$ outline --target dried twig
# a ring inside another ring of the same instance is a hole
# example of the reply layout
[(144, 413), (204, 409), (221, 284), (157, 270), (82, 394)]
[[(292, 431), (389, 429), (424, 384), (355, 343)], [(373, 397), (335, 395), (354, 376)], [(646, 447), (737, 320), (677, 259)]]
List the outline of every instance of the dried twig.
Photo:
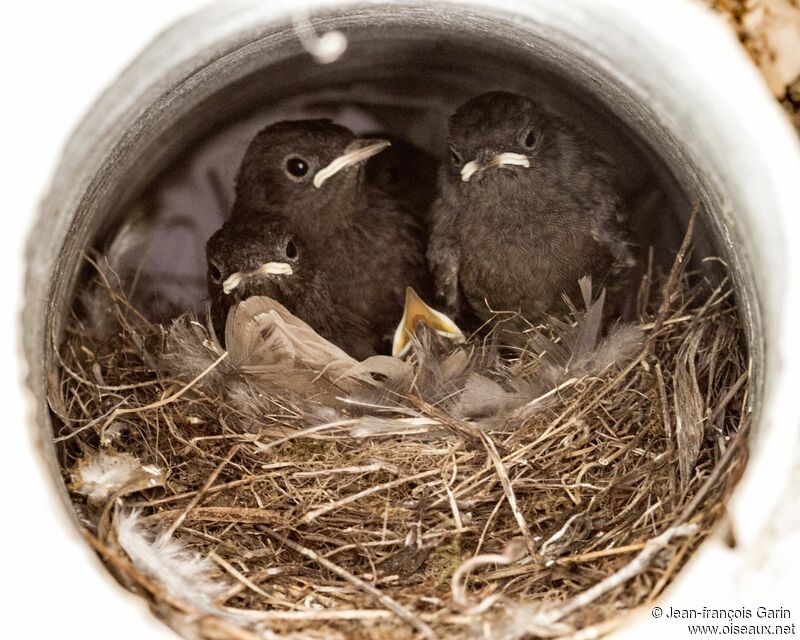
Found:
[(685, 524), (673, 527), (647, 542), (643, 550), (632, 560), (618, 571), (604, 579), (589, 589), (568, 601), (545, 609), (532, 614), (530, 622), (531, 628), (539, 630), (554, 624), (576, 611), (588, 605), (607, 593), (623, 584), (645, 570), (655, 557), (661, 551), (671, 542), (674, 537), (688, 537), (696, 534), (698, 527), (693, 524)]
[(425, 623), (409, 610), (368, 583), (353, 575), (344, 569), (327, 559), (322, 557), (313, 550), (298, 544), (271, 530), (262, 526), (261, 530), (268, 536), (317, 563), (371, 596), (380, 604), (390, 610), (403, 620), (409, 624), (425, 637), (433, 639), (438, 637), (431, 627)]

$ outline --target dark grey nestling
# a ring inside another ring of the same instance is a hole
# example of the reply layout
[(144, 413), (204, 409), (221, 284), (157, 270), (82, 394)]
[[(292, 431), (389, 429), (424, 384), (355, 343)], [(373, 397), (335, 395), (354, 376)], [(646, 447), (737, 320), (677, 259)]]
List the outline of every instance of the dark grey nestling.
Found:
[[(425, 232), (405, 199), (394, 198), (389, 190), (367, 180), (366, 162), (390, 146), (388, 141), (357, 136), (350, 131), (327, 120), (308, 120), (276, 123), (261, 131), (250, 144), (239, 171), (232, 217), (257, 214), (270, 218), (280, 216), (290, 223), (294, 232), (308, 248), (320, 273), (324, 274), (333, 300), (353, 317), (359, 318), (369, 326), (374, 336), (372, 353), (389, 350), (392, 334), (402, 313), (406, 286), (411, 286), (423, 295), (432, 290), (425, 260)], [(357, 358), (371, 354), (352, 352)]]
[(596, 285), (607, 287), (611, 304), (618, 302), (627, 284), (627, 275), (634, 263), (624, 228), (624, 208), (612, 165), (578, 130), (534, 100), (506, 92), (491, 92), (475, 98), (462, 105), (450, 119), (449, 156), (440, 167), (437, 197), (431, 212), (432, 227), (427, 255), (439, 295), (449, 313), (472, 312), (485, 321), (496, 311), (519, 311), (526, 320), (536, 321), (543, 313), (561, 311), (562, 292), (578, 301), (580, 294), (577, 280), (588, 274)]
[(235, 303), (253, 296), (267, 296), (281, 303), (292, 313), (307, 323), (321, 335), (352, 354), (369, 354), (374, 352), (374, 337), (369, 326), (346, 305), (339, 305), (331, 294), (325, 271), (320, 270), (314, 254), (299, 237), (290, 232), (289, 225), (282, 219), (249, 214), (230, 219), (209, 239), (206, 248), (208, 270), (207, 277), (213, 325), (218, 337), (222, 339), (228, 312)]

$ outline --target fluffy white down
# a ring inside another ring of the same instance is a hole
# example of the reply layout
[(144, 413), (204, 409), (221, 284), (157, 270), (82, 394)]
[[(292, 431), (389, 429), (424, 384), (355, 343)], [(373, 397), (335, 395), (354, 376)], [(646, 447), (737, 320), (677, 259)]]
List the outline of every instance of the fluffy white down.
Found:
[(73, 487), (75, 491), (88, 497), (91, 502), (98, 502), (103, 501), (125, 487), (135, 482), (144, 481), (149, 477), (151, 486), (155, 486), (161, 482), (162, 474), (158, 468), (148, 465), (142, 465), (140, 461), (132, 455), (125, 453), (119, 454), (100, 451), (81, 460), (73, 471)]
[(184, 547), (180, 542), (165, 534), (155, 535), (142, 524), (138, 509), (126, 513), (119, 510), (116, 515), (116, 529), (118, 541), (137, 569), (160, 584), (174, 597), (191, 604), (202, 611), (212, 609), (214, 600), (227, 588), (226, 584), (214, 580), (210, 577), (215, 571), (215, 566), (211, 561)]

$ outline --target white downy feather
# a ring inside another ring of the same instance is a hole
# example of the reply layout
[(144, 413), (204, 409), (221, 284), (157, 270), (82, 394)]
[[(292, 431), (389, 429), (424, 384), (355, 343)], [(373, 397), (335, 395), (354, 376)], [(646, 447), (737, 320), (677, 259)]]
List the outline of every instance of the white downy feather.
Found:
[(357, 423), (350, 428), (350, 435), (354, 438), (388, 437), (399, 436), (417, 436), (426, 435), (441, 430), (441, 426), (437, 421), (423, 417), (387, 418), (366, 415), (360, 418)]
[(119, 544), (129, 557), (137, 570), (159, 583), (174, 597), (186, 602), (199, 609), (210, 612), (215, 609), (213, 601), (228, 588), (226, 584), (212, 579), (216, 567), (211, 561), (188, 549), (179, 541), (163, 533), (156, 535), (141, 523), (139, 510), (134, 510), (126, 513), (118, 510), (115, 517), (116, 531)]
[(71, 472), (72, 480), (71, 489), (78, 493), (87, 496), (90, 501), (96, 503), (102, 502), (114, 495), (127, 488), (133, 491), (164, 485), (163, 471), (153, 465), (142, 465), (141, 461), (129, 454), (100, 451), (80, 459)]

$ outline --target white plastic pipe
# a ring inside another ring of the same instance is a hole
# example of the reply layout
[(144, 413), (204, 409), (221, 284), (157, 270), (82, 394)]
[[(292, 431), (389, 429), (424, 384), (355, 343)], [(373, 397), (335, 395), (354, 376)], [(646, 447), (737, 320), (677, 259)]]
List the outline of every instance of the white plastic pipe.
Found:
[[(799, 502), (790, 498), (791, 474), (798, 463), (800, 345), (792, 321), (800, 294), (797, 215), (800, 210), (800, 154), (797, 139), (764, 84), (725, 25), (695, 3), (685, 0), (650, 2), (639, 0), (469, 0), (430, 2), (247, 2), (239, 0), (212, 5), (163, 34), (145, 50), (91, 109), (66, 146), (64, 156), (31, 237), (22, 332), (39, 432), (47, 459), (53, 461), (46, 437), (49, 425), (44, 393), (51, 330), (57, 330), (78, 264), (77, 250), (99, 227), (112, 202), (129, 197), (135, 177), (157, 169), (172, 126), (179, 116), (202, 106), (204, 97), (271, 60), (290, 38), (286, 31), (288, 12), (307, 5), (334, 27), (353, 24), (437, 27), (446, 32), (465, 28), (486, 41), (500, 40), (528, 53), (532, 50), (578, 82), (585, 83), (628, 124), (657, 146), (689, 190), (705, 203), (731, 263), (749, 324), (755, 361), (753, 393), (756, 411), (750, 464), (730, 504), (730, 523), (740, 546), (730, 551), (715, 538), (705, 543), (666, 595), (677, 606), (756, 606), (754, 585), (761, 585), (767, 605), (779, 606), (777, 590), (798, 570), (796, 556), (770, 550), (792, 547)], [(54, 517), (52, 499), (44, 512), (31, 514), (30, 526), (52, 530), (52, 548), (91, 576), (103, 571), (98, 562), (77, 554), (73, 526), (66, 517)], [(115, 589), (104, 590), (102, 579), (86, 581), (91, 607), (119, 613), (119, 619), (141, 620), (141, 606)], [(645, 617), (624, 632), (634, 637), (672, 637), (683, 629)], [(41, 468), (30, 464), (23, 470), (35, 487), (41, 487)], [(35, 557), (34, 549), (18, 550), (20, 557)], [(76, 617), (71, 623), (76, 631), (84, 624)]]

